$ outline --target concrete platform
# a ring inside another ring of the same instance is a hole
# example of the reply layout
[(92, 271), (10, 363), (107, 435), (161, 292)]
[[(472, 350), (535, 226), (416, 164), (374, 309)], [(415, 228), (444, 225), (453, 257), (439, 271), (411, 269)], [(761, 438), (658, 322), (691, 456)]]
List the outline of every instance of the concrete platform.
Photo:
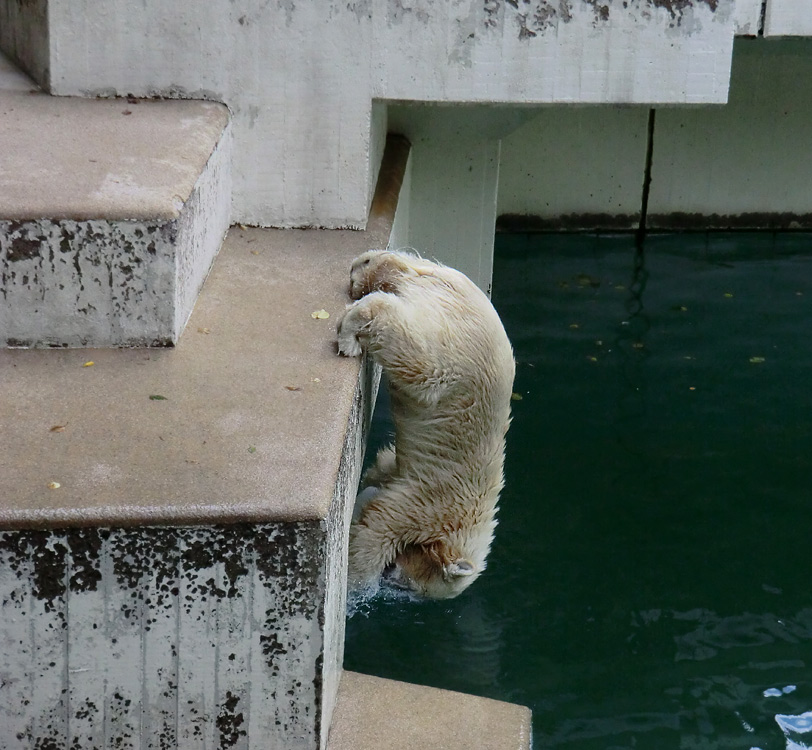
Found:
[(479, 697), (389, 680), (345, 671), (342, 677), (328, 742), (327, 750), (465, 750), (531, 750), (531, 711), (525, 707)]
[[(213, 523), (319, 519), (327, 514), (358, 374), (358, 361), (337, 356), (334, 324), (346, 305), (350, 262), (363, 249), (387, 242), (387, 238), (358, 232), (244, 229), (232, 228), (192, 315), (188, 331), (175, 348), (142, 350), (0, 350), (0, 381), (3, 385), (0, 415), (5, 448), (0, 456), (0, 527)], [(327, 310), (329, 320), (310, 317), (315, 310)], [(53, 480), (61, 484), (58, 490), (48, 489)]]
[[(359, 361), (336, 355), (336, 323), (346, 304), (351, 260), (367, 248), (386, 247), (398, 229), (393, 225), (409, 145), (395, 138), (384, 162), (367, 231), (278, 230), (232, 227), (191, 317), (188, 333), (170, 349), (0, 350), (0, 425), (5, 447), (0, 454), (0, 528), (193, 524), (318, 520), (327, 517), (358, 379)], [(331, 317), (313, 318), (319, 309)]]
[(4, 59), (0, 71), (0, 247), (0, 344), (11, 346), (131, 346), (172, 344), (177, 341), (228, 226), (231, 208), (231, 145), (228, 109), (212, 102), (121, 99), (97, 100), (52, 97), (40, 92)]
[(409, 146), (397, 140), (387, 152), (367, 232), (284, 231), (232, 228), (201, 295), (188, 330), (175, 349), (0, 350), (0, 427), (4, 448), (0, 455), (0, 641), (10, 646), (0, 668), (0, 726), (5, 737), (17, 737), (19, 747), (139, 747), (148, 748), (203, 747), (244, 750), (324, 748), (336, 695), (343, 655), (348, 527), (360, 471), (375, 382), (373, 368), (336, 354), (335, 324), (347, 301), (350, 260), (367, 248), (398, 244), (395, 214)]

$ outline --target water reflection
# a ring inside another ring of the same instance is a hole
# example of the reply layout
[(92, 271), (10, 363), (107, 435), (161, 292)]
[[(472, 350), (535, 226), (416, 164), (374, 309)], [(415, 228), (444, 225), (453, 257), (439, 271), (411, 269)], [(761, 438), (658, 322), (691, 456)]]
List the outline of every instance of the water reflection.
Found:
[(677, 648), (675, 660), (692, 660), (699, 661), (714, 658), (720, 649), (749, 648), (771, 644), (780, 641), (793, 644), (812, 639), (812, 609), (801, 610), (795, 618), (781, 618), (771, 613), (748, 613), (723, 617), (706, 610), (699, 609), (686, 612), (674, 612), (670, 615), (676, 621), (699, 622), (698, 628), (674, 637)]
[[(493, 614), (479, 595), (471, 593), (450, 602), (439, 602), (423, 600), (403, 591), (382, 586), (373, 591), (352, 592), (348, 598), (349, 637), (363, 633), (372, 640), (380, 639), (389, 627), (398, 628), (401, 640), (390, 642), (386, 657), (399, 660), (408, 655), (402, 663), (408, 670), (422, 664), (431, 664), (432, 670), (453, 675), (453, 682), (444, 686), (484, 695), (501, 695), (502, 656), (505, 646), (503, 632), (508, 619)], [(419, 655), (415, 656), (414, 642), (424, 644)], [(374, 671), (357, 663), (353, 668), (363, 671)], [(372, 664), (377, 664), (380, 655), (370, 654)]]

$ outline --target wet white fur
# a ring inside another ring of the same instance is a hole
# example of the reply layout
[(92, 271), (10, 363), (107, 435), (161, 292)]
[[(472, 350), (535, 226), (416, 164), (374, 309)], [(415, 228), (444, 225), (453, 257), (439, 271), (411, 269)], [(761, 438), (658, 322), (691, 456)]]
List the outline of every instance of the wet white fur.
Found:
[(496, 506), (503, 483), (504, 439), (510, 421), (510, 400), (515, 370), (512, 350), (500, 320), (486, 295), (462, 273), (404, 252), (371, 251), (354, 260), (349, 294), (358, 301), (349, 306), (338, 328), (339, 352), (354, 357), (366, 349), (387, 373), (396, 432), (395, 446), (383, 449), (363, 482), (380, 490), (376, 493), (367, 492), (350, 535), (349, 572), (351, 588), (375, 583), (388, 566), (397, 565), (396, 576), (400, 583), (425, 596), (443, 598), (458, 595), (484, 570), (496, 523)]

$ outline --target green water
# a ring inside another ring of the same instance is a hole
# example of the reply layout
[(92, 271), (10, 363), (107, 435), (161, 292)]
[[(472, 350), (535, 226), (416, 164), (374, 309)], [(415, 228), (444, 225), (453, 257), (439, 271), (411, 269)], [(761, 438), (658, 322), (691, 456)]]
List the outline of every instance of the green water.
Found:
[[(493, 297), (514, 345), (518, 364), (513, 424), (508, 436), (506, 478), (496, 538), (486, 573), (457, 600), (420, 603), (382, 596), (360, 607), (348, 621), (345, 667), (353, 670), (521, 703), (534, 710), (534, 748), (612, 749), (727, 748), (778, 750), (812, 747), (812, 653), (812, 514), (812, 237), (801, 235), (666, 236), (650, 238), (641, 257), (628, 237), (498, 235)], [(390, 427), (379, 414), (372, 442), (383, 442)]]

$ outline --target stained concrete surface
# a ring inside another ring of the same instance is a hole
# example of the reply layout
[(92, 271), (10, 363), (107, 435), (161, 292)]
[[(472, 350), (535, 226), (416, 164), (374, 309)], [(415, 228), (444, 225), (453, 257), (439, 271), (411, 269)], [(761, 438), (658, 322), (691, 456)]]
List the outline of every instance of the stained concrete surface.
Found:
[(416, 685), (345, 671), (340, 684), (327, 750), (477, 750), (529, 750), (531, 746), (531, 711), (525, 707), (470, 695)]

